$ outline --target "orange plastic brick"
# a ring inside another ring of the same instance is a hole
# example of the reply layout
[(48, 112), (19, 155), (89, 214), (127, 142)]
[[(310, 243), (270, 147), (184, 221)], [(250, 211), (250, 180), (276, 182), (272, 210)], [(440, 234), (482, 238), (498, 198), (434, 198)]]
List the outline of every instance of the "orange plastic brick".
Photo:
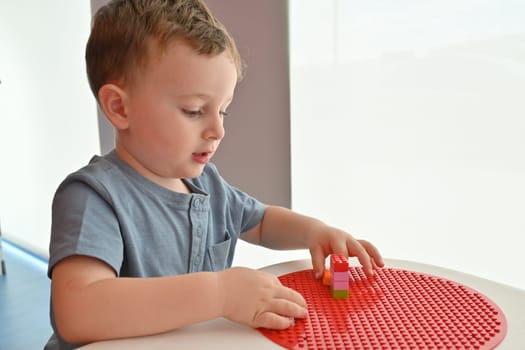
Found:
[(323, 275), (322, 281), (323, 285), (328, 286), (330, 286), (331, 275), (330, 270), (326, 269), (325, 268)]
[(330, 289), (315, 279), (313, 270), (300, 271), (278, 277), (283, 285), (293, 288), (303, 295), (308, 305), (308, 316), (304, 319), (295, 319), (295, 325), (285, 330), (258, 329), (262, 334), (274, 342), (288, 349), (299, 349), (303, 350), (324, 349), (340, 350), (347, 349), (366, 349), (370, 350), (391, 349), (432, 349), (455, 350), (475, 349), (482, 350), (494, 349), (504, 338), (507, 330), (507, 322), (501, 309), (489, 299), (473, 289), (449, 280), (429, 275), (398, 269), (384, 268), (376, 270), (374, 278), (366, 278), (361, 267), (350, 267), (349, 298), (337, 299), (332, 297)]

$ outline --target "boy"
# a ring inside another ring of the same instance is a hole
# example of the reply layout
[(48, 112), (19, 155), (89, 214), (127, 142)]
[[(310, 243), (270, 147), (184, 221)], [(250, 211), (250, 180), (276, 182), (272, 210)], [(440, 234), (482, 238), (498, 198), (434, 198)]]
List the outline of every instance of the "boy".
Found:
[(306, 302), (300, 294), (281, 285), (276, 277), (260, 271), (243, 268), (230, 268), (237, 238), (274, 249), (309, 249), (317, 278), (322, 275), (325, 257), (332, 252), (358, 257), (368, 275), (383, 264), (380, 254), (371, 243), (356, 240), (347, 233), (281, 207), (267, 206), (226, 183), (210, 160), (224, 135), (223, 120), (242, 72), (240, 58), (233, 41), (223, 26), (214, 18), (201, 0), (116, 0), (100, 9), (96, 14), (86, 50), (87, 73), (91, 88), (104, 113), (116, 130), (116, 148), (104, 157), (94, 157), (88, 165), (67, 177), (57, 190), (53, 203), (52, 232), (50, 248), (49, 275), (52, 279), (51, 318), (54, 334), (45, 349), (70, 349), (79, 344), (108, 339), (154, 334), (219, 317), (256, 327), (283, 329), (289, 327), (293, 318), (306, 317)]

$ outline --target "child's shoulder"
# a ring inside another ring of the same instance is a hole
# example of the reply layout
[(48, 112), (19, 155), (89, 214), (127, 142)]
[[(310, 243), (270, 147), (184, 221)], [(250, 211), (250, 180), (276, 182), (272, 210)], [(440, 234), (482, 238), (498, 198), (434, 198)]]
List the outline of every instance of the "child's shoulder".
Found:
[(87, 164), (75, 171), (68, 175), (66, 179), (77, 178), (102, 178), (106, 177), (117, 168), (116, 164), (112, 161), (110, 154), (104, 156), (94, 155)]
[(83, 184), (95, 189), (99, 192), (101, 191), (106, 192), (108, 187), (112, 187), (112, 184), (122, 183), (122, 179), (125, 177), (124, 173), (116, 163), (114, 159), (114, 155), (110, 154), (102, 156), (97, 155), (93, 156), (87, 164), (75, 171), (69, 174), (62, 182), (59, 186), (58, 190), (62, 190), (66, 187), (72, 184)]

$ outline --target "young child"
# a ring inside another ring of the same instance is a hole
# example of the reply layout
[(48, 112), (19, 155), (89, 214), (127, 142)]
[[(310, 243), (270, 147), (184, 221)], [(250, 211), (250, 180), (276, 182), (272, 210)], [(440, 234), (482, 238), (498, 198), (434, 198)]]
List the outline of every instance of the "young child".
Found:
[(347, 233), (281, 207), (266, 205), (226, 183), (210, 160), (224, 135), (223, 120), (242, 72), (240, 58), (234, 42), (225, 29), (212, 15), (201, 0), (115, 0), (96, 13), (86, 51), (87, 72), (91, 88), (101, 108), (116, 130), (116, 149), (103, 157), (94, 156), (88, 165), (67, 177), (58, 188), (53, 203), (49, 274), (52, 279), (51, 320), (54, 332), (45, 349), (73, 349), (76, 345), (102, 340), (153, 334), (220, 317), (251, 326), (281, 329), (289, 327), (294, 318), (306, 317), (306, 302), (300, 294), (281, 285), (276, 277), (265, 272), (244, 268), (230, 268), (237, 239), (275, 249), (309, 249), (316, 276), (322, 276), (325, 259), (332, 252), (358, 257), (367, 275), (384, 264), (378, 251), (371, 243), (355, 239)]

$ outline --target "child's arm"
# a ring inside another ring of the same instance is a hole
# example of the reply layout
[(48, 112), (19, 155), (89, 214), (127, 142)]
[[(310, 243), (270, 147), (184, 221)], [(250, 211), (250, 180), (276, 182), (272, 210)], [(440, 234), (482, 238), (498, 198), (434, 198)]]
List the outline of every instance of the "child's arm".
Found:
[(164, 332), (187, 325), (223, 316), (233, 321), (256, 327), (283, 329), (290, 326), (290, 318), (306, 316), (306, 303), (300, 294), (281, 285), (276, 277), (265, 272), (241, 268), (235, 268), (219, 272), (203, 272), (170, 277), (148, 278), (117, 278), (113, 269), (103, 262), (94, 258), (83, 256), (72, 256), (58, 263), (52, 271), (52, 300), (56, 324), (60, 334), (66, 341), (74, 343), (85, 343), (108, 339), (139, 336)]
[(373, 275), (373, 269), (384, 266), (382, 258), (378, 250), (369, 242), (355, 239), (348, 233), (336, 228), (331, 227), (316, 219), (296, 213), (286, 208), (274, 206), (267, 206), (263, 219), (260, 224), (241, 236), (242, 240), (274, 249), (309, 249), (312, 257), (312, 263), (317, 278), (321, 277), (324, 269), (325, 258), (332, 253), (341, 253), (347, 256), (354, 256), (358, 258), (368, 276)]

